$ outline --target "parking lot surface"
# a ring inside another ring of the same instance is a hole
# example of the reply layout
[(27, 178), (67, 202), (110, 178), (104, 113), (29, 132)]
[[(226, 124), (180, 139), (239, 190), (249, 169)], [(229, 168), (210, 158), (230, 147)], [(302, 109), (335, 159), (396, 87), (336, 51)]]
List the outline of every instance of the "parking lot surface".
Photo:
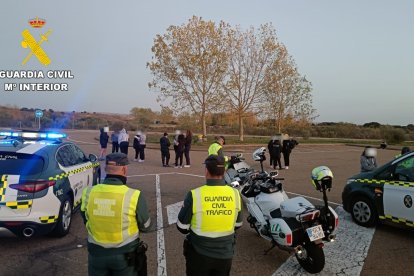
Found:
[[(150, 145), (146, 151), (146, 159), (144, 163), (132, 162), (129, 166), (128, 186), (140, 189), (146, 198), (154, 227), (150, 233), (142, 233), (141, 238), (150, 246), (147, 253), (149, 275), (185, 275), (185, 261), (181, 251), (184, 237), (169, 220), (168, 211), (182, 201), (189, 190), (204, 184), (204, 168), (202, 163), (207, 154), (204, 150), (194, 149), (191, 153), (191, 168), (162, 167), (160, 150), (154, 145)], [(350, 219), (349, 214), (342, 212), (341, 231), (337, 237), (337, 243), (332, 243), (325, 246), (327, 268), (319, 275), (414, 275), (414, 238), (413, 231), (382, 225), (369, 229), (357, 226)], [(46, 236), (27, 239), (8, 237), (0, 237), (0, 275), (87, 275), (87, 257), (86, 240), (87, 234), (80, 213), (73, 215), (73, 221), (69, 235), (60, 239)], [(332, 207), (341, 213), (341, 193), (347, 178), (359, 172), (359, 157), (363, 148), (340, 145), (300, 145), (292, 151), (290, 170), (279, 170), (280, 176), (285, 178), (284, 187), (290, 198), (301, 194), (312, 202), (319, 204), (323, 196), (314, 189), (310, 181), (310, 173), (313, 168), (322, 165), (328, 166), (334, 173), (333, 189), (327, 194)], [(291, 254), (276, 248), (264, 256), (264, 251), (271, 246), (268, 242), (258, 237), (245, 220), (243, 227), (237, 231), (236, 249), (231, 275), (307, 275), (295, 261), (290, 261)], [(96, 139), (98, 132), (68, 132), (70, 139), (76, 141), (86, 153), (99, 154), (99, 146)], [(392, 159), (398, 152), (391, 150), (379, 150), (377, 160), (380, 165)], [(247, 162), (258, 169), (260, 164), (254, 164), (250, 157), (254, 147), (242, 147), (234, 151), (243, 152)], [(129, 158), (133, 161), (133, 149), (129, 148)], [(224, 150), (228, 156), (232, 151), (226, 151), (226, 145)], [(269, 169), (267, 160), (265, 169)], [(171, 150), (172, 159), (175, 153)]]

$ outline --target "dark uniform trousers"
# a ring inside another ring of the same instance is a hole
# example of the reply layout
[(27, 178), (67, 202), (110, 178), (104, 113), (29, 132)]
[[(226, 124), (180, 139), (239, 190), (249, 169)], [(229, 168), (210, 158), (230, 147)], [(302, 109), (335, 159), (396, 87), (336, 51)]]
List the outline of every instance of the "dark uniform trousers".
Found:
[(221, 259), (213, 258), (199, 254), (195, 250), (191, 244), (188, 240), (184, 240), (183, 251), (184, 255), (186, 259), (186, 276), (229, 276), (231, 268), (232, 263), (232, 259)]
[(137, 275), (137, 271), (135, 271), (135, 267), (129, 265), (126, 258), (125, 259), (125, 254), (120, 254), (114, 255), (110, 254), (103, 256), (95, 256), (89, 253), (88, 272), (88, 276), (128, 276)]

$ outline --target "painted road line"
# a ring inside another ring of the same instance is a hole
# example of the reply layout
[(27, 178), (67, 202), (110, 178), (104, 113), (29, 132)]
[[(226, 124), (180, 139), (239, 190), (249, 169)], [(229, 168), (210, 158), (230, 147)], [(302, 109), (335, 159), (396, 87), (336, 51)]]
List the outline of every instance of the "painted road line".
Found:
[[(341, 207), (337, 207), (335, 211), (336, 211), (339, 217), (339, 227), (337, 233), (336, 232), (337, 238), (333, 243), (325, 243), (324, 250), (326, 263), (322, 272), (315, 275), (331, 275), (356, 276), (360, 275), (362, 269), (376, 228), (366, 228), (358, 225), (353, 222), (350, 214), (349, 214)], [(311, 275), (301, 268), (293, 254), (272, 276), (299, 275), (297, 276), (307, 275)]]
[(169, 205), (166, 207), (167, 211), (168, 219), (168, 223), (169, 225), (174, 224), (176, 223), (178, 218), (178, 214), (180, 210), (183, 205), (183, 201), (181, 201), (174, 204)]
[(161, 201), (160, 180), (160, 176), (156, 174), (156, 191), (157, 213), (157, 251), (158, 267), (157, 272), (158, 270), (158, 276), (166, 276), (167, 274), (166, 259), (165, 246), (164, 235), (163, 224), (162, 205)]

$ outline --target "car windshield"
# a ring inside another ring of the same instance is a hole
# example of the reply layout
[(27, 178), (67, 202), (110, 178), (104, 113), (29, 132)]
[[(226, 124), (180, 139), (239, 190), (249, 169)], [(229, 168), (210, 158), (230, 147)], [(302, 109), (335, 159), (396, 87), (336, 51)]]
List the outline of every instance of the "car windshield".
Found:
[(40, 173), (43, 169), (44, 165), (44, 160), (42, 157), (35, 155), (18, 153), (8, 152), (0, 152), (0, 175), (6, 174), (23, 175), (31, 175)]

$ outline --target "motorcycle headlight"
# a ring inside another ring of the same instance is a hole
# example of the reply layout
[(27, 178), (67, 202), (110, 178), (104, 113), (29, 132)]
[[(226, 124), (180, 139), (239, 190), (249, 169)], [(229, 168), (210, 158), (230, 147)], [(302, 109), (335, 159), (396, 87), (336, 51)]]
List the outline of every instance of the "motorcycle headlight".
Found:
[(355, 179), (349, 178), (351, 179), (347, 179), (346, 184), (347, 185), (355, 181)]

